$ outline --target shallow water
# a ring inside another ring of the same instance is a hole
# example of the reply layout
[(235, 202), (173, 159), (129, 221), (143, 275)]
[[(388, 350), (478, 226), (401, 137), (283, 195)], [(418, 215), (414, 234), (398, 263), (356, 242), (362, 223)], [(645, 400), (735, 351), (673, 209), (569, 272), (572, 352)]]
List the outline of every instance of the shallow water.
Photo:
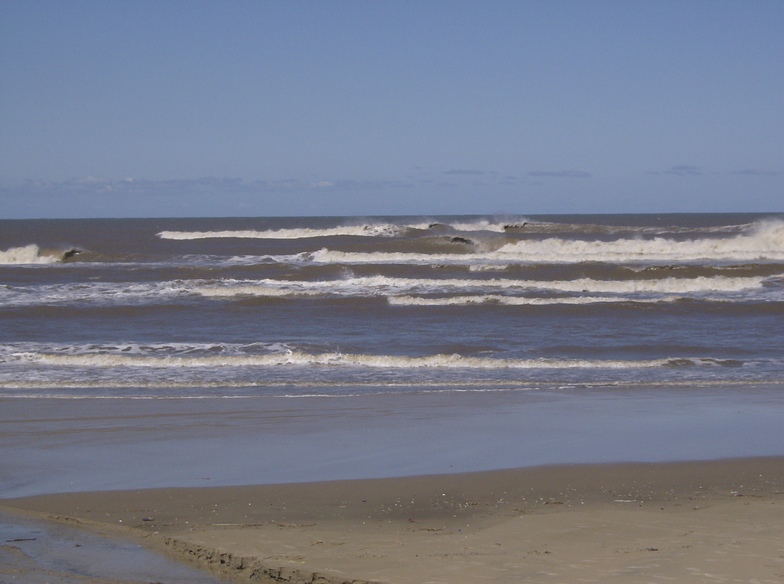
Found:
[(780, 386), (698, 388), (687, 384), (680, 388), (598, 387), (496, 392), (379, 394), (345, 398), (334, 397), (142, 400), (107, 399), (65, 400), (0, 400), (0, 467), (7, 470), (0, 479), (0, 495), (12, 497), (55, 492), (177, 486), (207, 486), (274, 483), (429, 474), (568, 463), (689, 460), (784, 454), (784, 392)]
[(149, 584), (156, 582), (171, 584), (219, 584), (226, 581), (174, 561), (134, 544), (101, 536), (94, 533), (60, 524), (30, 519), (0, 512), (0, 583), (22, 582), (32, 584), (105, 584), (112, 581), (121, 584)]

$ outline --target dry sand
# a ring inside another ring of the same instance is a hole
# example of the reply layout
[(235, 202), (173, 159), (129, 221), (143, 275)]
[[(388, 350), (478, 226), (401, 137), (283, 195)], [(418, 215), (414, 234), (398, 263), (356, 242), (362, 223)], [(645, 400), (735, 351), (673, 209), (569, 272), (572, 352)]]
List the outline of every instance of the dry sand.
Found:
[(30, 512), (145, 541), (148, 545), (243, 580), (318, 583), (370, 582), (408, 583), (543, 582), (647, 582), (784, 582), (784, 458), (754, 458), (704, 462), (562, 466), (408, 478), (219, 488), (160, 489), (51, 495), (2, 501), (6, 510)]

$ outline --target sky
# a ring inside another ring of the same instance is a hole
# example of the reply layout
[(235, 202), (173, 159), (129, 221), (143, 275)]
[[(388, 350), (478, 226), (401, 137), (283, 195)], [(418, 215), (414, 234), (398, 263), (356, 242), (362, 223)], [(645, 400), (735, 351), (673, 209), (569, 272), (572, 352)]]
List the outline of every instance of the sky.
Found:
[(0, 0), (0, 218), (381, 215), (722, 212), (782, 212), (784, 207), (784, 4), (779, 0), (545, 0), (489, 1), (111, 0)]

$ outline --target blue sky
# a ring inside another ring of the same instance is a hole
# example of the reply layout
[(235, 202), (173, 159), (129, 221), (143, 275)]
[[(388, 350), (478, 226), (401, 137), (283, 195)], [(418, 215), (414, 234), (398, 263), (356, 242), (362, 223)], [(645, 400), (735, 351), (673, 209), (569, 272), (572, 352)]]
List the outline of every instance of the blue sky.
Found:
[(602, 213), (615, 212), (784, 211), (784, 1), (707, 1), (318, 1), (80, 1), (0, 0), (0, 218), (55, 217)]

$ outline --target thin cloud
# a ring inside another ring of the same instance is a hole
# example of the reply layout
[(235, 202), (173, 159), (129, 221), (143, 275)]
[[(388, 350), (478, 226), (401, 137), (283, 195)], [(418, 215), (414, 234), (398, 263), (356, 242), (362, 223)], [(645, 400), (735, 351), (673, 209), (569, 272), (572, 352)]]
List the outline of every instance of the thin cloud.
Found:
[(330, 188), (335, 186), (335, 182), (325, 180), (321, 180), (313, 183), (308, 184), (309, 188), (320, 189)]
[(457, 188), (459, 185), (453, 182), (449, 181), (439, 181), (437, 184), (438, 187), (446, 189), (450, 189)]
[(648, 174), (659, 175), (690, 176), (701, 176), (708, 175), (729, 174), (750, 176), (767, 177), (780, 176), (784, 173), (766, 168), (748, 168), (739, 170), (719, 172), (709, 172), (703, 171), (701, 167), (690, 165), (675, 165), (665, 170), (657, 171), (649, 171)]
[(450, 175), (480, 175), (487, 174), (487, 171), (480, 170), (476, 169), (453, 169), (443, 172), (443, 174)]
[(692, 176), (701, 176), (703, 173), (700, 167), (691, 165), (676, 165), (662, 171), (650, 171), (649, 174), (660, 175)]
[(373, 190), (414, 187), (414, 183), (410, 181), (388, 180), (332, 180), (302, 181), (295, 179), (286, 179), (273, 181), (259, 180), (246, 182), (239, 178), (225, 177), (205, 177), (194, 179), (174, 179), (157, 181), (127, 178), (119, 180), (91, 177), (83, 177), (59, 182), (39, 181), (29, 181), (18, 187), (0, 187), (0, 193), (7, 196), (41, 194), (78, 194), (85, 195), (110, 193), (161, 196), (172, 196), (194, 194), (243, 194), (293, 192), (354, 190)]
[(592, 176), (589, 172), (573, 170), (561, 170), (559, 171), (532, 171), (526, 172), (527, 176), (542, 178), (544, 177), (551, 178), (589, 178)]
[(411, 182), (392, 180), (357, 180), (343, 179), (341, 180), (323, 180), (308, 184), (306, 190), (320, 190), (345, 191), (395, 189), (402, 188), (409, 188), (415, 185)]
[(748, 168), (750, 169), (745, 169), (731, 172), (731, 174), (735, 174), (751, 176), (778, 176), (783, 174), (780, 172), (762, 168)]

